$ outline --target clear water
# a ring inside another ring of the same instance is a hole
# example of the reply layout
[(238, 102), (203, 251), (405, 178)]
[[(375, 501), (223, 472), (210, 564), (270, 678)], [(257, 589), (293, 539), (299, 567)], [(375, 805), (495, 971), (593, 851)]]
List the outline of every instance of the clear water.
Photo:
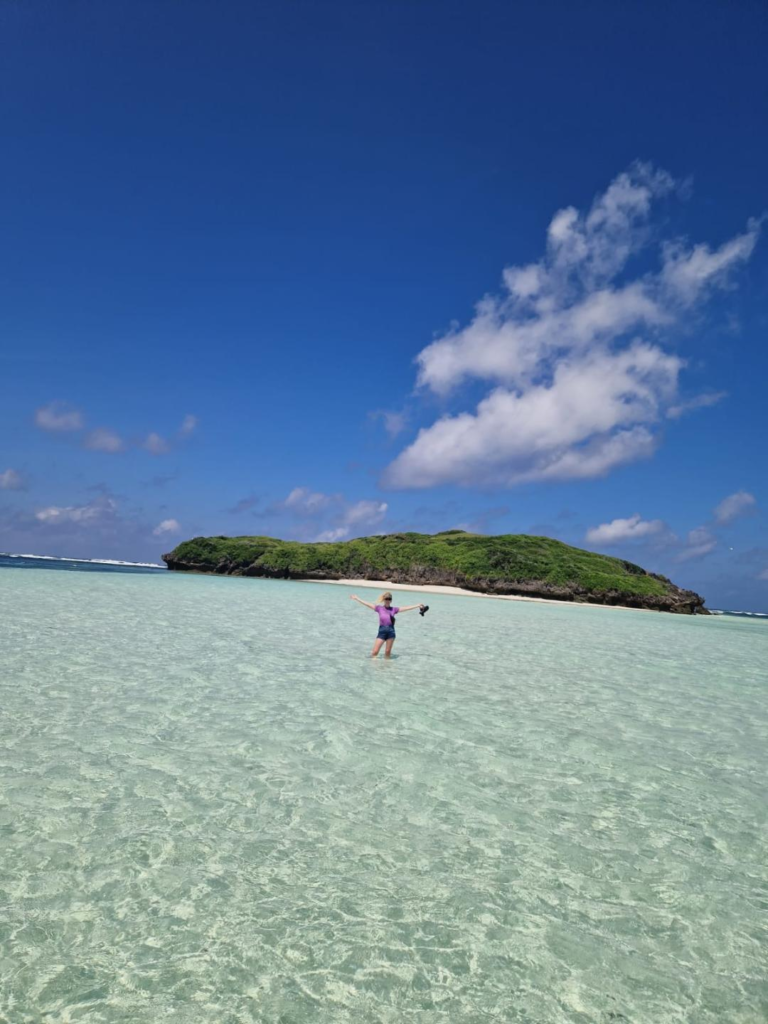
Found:
[(145, 573), (0, 570), (2, 649), (0, 763), (0, 1021), (103, 1024), (298, 1022), (524, 1022), (528, 1024), (762, 1024), (768, 1017), (768, 844), (766, 806), (768, 628), (764, 622), (430, 596), (428, 616), (401, 615), (392, 662), (367, 662), (377, 620), (341, 587)]

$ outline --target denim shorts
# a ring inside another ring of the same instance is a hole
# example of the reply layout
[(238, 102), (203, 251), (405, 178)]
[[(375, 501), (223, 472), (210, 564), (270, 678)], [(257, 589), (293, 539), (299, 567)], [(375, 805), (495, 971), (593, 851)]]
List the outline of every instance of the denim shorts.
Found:
[(390, 640), (394, 640), (396, 636), (394, 627), (390, 626), (380, 626), (377, 636), (377, 639), (386, 641)]

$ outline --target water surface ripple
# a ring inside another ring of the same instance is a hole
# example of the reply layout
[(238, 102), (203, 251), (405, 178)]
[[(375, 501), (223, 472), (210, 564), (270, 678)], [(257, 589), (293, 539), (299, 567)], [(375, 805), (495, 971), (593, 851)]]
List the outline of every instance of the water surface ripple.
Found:
[(760, 622), (431, 596), (429, 616), (403, 615), (392, 662), (367, 662), (376, 617), (351, 603), (345, 587), (170, 575), (0, 570), (0, 617), (3, 641), (0, 748), (0, 1019), (15, 1024), (173, 1024), (518, 1022), (525, 1024), (761, 1024), (768, 1018), (768, 901), (766, 807), (768, 625)]

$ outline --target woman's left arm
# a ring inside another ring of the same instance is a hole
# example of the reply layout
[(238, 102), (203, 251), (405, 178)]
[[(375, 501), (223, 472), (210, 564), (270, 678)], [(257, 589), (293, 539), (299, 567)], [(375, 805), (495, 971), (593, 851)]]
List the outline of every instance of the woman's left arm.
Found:
[(409, 611), (423, 608), (425, 606), (422, 604), (417, 604), (410, 606), (400, 607), (399, 612), (401, 613)]

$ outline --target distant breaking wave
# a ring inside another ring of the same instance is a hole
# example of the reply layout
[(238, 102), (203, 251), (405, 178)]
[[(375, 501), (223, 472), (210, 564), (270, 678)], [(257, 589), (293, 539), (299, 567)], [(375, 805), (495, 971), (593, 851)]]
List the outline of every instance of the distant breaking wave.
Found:
[(728, 610), (718, 610), (712, 609), (710, 614), (715, 615), (724, 615), (740, 617), (761, 618), (768, 618), (768, 613), (744, 611)]
[(134, 567), (166, 569), (165, 565), (155, 563), (137, 562), (118, 560), (100, 559), (96, 558), (92, 559), (64, 557), (46, 555), (30, 554), (22, 554), (0, 553), (4, 557), (18, 559), (30, 559), (63, 562), (71, 562), (89, 564), (97, 564)]

